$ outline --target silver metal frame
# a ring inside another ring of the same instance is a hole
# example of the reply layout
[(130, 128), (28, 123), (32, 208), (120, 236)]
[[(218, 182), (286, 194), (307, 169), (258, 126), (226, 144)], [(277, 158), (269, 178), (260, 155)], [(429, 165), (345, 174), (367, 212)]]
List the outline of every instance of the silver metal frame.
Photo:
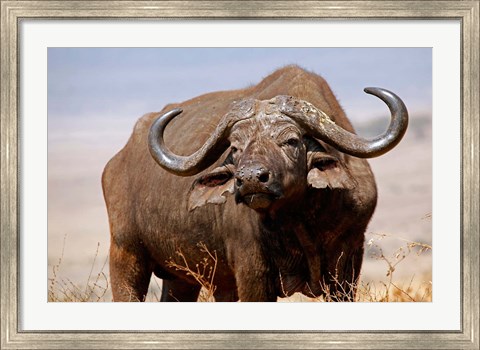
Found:
[[(465, 1), (92, 1), (1, 1), (1, 237), (1, 338), (0, 349), (62, 349), (71, 348), (94, 349), (198, 348), (215, 349), (314, 348), (357, 349), (361, 348), (402, 349), (452, 348), (479, 349), (479, 235), (479, 183), (479, 122), (480, 118), (479, 97), (479, 0)], [(265, 332), (256, 331), (218, 332), (60, 332), (55, 330), (44, 332), (18, 331), (19, 207), (18, 109), (19, 102), (18, 49), (19, 20), (24, 18), (53, 19), (58, 18), (93, 18), (100, 19), (123, 18), (209, 18), (218, 19), (251, 18), (264, 19), (321, 18), (362, 19), (460, 19), (462, 28), (462, 196), (461, 211), (462, 253), (461, 257), (462, 275), (462, 303), (460, 331), (396, 332)]]

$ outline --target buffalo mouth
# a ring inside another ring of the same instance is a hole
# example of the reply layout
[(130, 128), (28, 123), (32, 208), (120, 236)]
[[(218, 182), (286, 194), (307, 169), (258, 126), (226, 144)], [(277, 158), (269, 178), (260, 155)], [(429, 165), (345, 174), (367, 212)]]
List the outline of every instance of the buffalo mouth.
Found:
[(256, 192), (254, 193), (250, 193), (242, 195), (237, 192), (236, 199), (236, 203), (243, 203), (252, 209), (261, 211), (269, 208), (272, 204), (278, 197), (272, 193), (260, 192)]

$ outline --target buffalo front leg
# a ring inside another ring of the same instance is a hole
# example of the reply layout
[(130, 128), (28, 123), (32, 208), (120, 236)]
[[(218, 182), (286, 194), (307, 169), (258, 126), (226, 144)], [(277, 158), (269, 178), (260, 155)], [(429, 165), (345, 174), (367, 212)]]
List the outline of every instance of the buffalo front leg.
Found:
[(363, 247), (351, 252), (339, 252), (336, 256), (332, 255), (328, 265), (328, 275), (323, 275), (324, 283), (324, 289), (328, 298), (332, 301), (356, 301), (356, 293), (358, 288), (359, 276), (362, 264), (363, 254)]
[(165, 302), (193, 302), (197, 301), (198, 297), (201, 287), (200, 285), (191, 284), (187, 282), (180, 279), (173, 280), (162, 280), (162, 293), (160, 301)]
[(246, 251), (244, 256), (235, 263), (235, 276), (239, 298), (241, 302), (273, 302), (277, 301), (276, 277), (278, 276), (278, 271), (274, 268), (269, 266), (261, 252), (254, 253), (255, 247), (251, 247), (250, 252)]
[(250, 269), (242, 269), (236, 274), (238, 283), (238, 295), (241, 302), (275, 302), (277, 299), (277, 295), (275, 287), (275, 281), (272, 277), (269, 271), (256, 270)]
[(152, 269), (146, 255), (137, 249), (127, 249), (118, 245), (112, 241), (110, 248), (110, 277), (114, 302), (132, 302), (144, 301), (148, 290)]
[(239, 300), (238, 294), (236, 288), (231, 288), (233, 289), (223, 291), (218, 289), (215, 291), (214, 296), (216, 302), (235, 302)]

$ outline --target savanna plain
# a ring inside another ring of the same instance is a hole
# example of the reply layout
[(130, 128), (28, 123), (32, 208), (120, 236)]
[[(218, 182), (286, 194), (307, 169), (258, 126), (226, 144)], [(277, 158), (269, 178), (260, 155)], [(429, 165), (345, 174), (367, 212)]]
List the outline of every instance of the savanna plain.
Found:
[[(111, 132), (108, 121), (100, 122), (95, 132), (78, 129), (65, 134), (49, 137), (48, 160), (48, 300), (52, 302), (112, 302), (108, 268), (109, 232), (108, 219), (101, 188), (101, 174), (106, 163), (126, 142), (128, 134)], [(381, 157), (370, 160), (377, 183), (379, 195), (377, 208), (365, 236), (365, 254), (356, 299), (350, 301), (371, 302), (427, 302), (432, 300), (432, 152), (431, 117), (427, 115), (412, 116), (409, 128), (403, 140), (395, 149)], [(172, 267), (194, 275), (203, 288), (198, 301), (213, 301), (212, 294), (215, 287), (213, 280), (216, 261), (215, 252), (208, 251), (208, 247), (198, 247), (205, 252), (205, 263), (199, 262), (198, 267), (178, 264)], [(388, 123), (387, 116), (354, 125), (358, 134), (367, 137), (381, 133)], [(313, 299), (298, 294), (278, 300), (284, 302), (315, 301), (335, 301), (337, 296), (325, 292), (327, 296)], [(161, 293), (161, 281), (152, 275), (147, 301), (158, 301)]]

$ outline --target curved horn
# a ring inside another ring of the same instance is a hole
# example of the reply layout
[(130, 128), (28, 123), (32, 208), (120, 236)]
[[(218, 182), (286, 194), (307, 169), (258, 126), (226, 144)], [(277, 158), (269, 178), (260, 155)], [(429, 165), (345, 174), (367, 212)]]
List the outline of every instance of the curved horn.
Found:
[(384, 101), (387, 105), (391, 113), (391, 120), (388, 129), (382, 134), (371, 140), (367, 140), (349, 132), (338, 126), (323, 112), (319, 110), (309, 103), (302, 101), (296, 101), (286, 96), (282, 96), (281, 108), (282, 112), (291, 117), (298, 122), (315, 137), (335, 147), (340, 151), (350, 155), (362, 158), (370, 158), (379, 156), (389, 151), (399, 143), (406, 131), (408, 124), (408, 112), (406, 107), (402, 100), (395, 94), (385, 89), (372, 87), (363, 89), (366, 93), (374, 95)]
[(166, 147), (163, 136), (165, 128), (172, 119), (182, 113), (182, 109), (176, 108), (164, 114), (154, 121), (150, 129), (148, 141), (149, 150), (152, 156), (157, 163), (166, 170), (177, 175), (184, 176), (189, 176), (197, 174), (215, 162), (229, 145), (227, 137), (230, 125), (223, 120), (201, 148), (189, 156), (180, 156), (173, 153)]

